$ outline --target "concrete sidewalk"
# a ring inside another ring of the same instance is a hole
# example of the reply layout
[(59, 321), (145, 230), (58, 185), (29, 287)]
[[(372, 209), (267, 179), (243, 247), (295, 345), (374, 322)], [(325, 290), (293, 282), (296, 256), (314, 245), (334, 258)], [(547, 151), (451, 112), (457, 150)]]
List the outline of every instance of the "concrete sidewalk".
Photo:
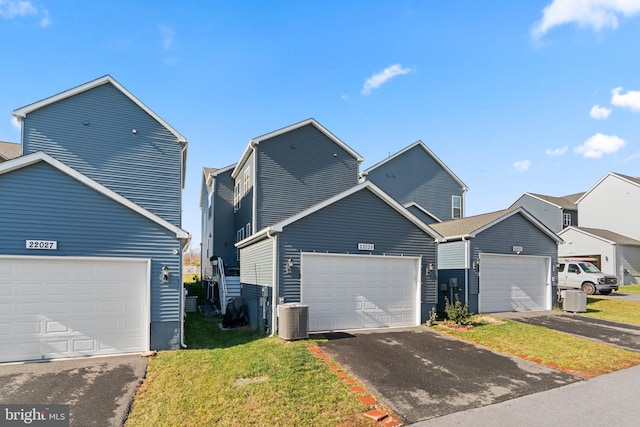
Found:
[(465, 426), (472, 425), (477, 427), (514, 426), (522, 427), (567, 426), (579, 425), (584, 427), (597, 426), (617, 427), (638, 425), (640, 418), (640, 408), (638, 404), (640, 397), (640, 365), (631, 368), (600, 376), (587, 381), (581, 381), (539, 393), (525, 396), (499, 403), (431, 419), (413, 424), (420, 427), (431, 426), (445, 427), (450, 426)]

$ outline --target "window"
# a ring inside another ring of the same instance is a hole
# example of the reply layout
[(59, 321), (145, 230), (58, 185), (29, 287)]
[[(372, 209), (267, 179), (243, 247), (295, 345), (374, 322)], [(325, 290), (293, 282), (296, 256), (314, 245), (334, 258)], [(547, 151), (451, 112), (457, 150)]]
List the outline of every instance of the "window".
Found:
[(565, 227), (571, 226), (571, 214), (569, 213), (564, 213), (563, 216), (563, 222)]
[(234, 192), (234, 212), (236, 212), (240, 209), (241, 203), (241, 182), (239, 181), (235, 183)]
[(248, 237), (251, 235), (251, 223), (247, 223), (245, 227), (245, 236)]
[(568, 272), (571, 273), (579, 273), (580, 271), (579, 267), (575, 264), (569, 264), (568, 267)]
[(462, 210), (461, 205), (461, 196), (454, 196), (456, 195), (452, 196), (452, 218), (455, 219), (460, 219)]
[(245, 194), (249, 191), (250, 185), (250, 167), (247, 167), (244, 172), (244, 194)]

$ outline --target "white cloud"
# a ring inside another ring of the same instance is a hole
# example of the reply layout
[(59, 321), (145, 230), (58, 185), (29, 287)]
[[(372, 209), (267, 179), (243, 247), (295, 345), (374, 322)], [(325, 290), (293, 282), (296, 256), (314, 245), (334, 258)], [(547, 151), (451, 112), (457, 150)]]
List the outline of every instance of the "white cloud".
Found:
[(157, 27), (160, 32), (162, 37), (162, 46), (164, 50), (171, 50), (175, 43), (175, 37), (176, 33), (174, 29), (166, 25), (160, 24)]
[(0, 17), (7, 19), (12, 19), (32, 15), (42, 15), (39, 24), (42, 28), (46, 28), (52, 24), (51, 18), (47, 9), (42, 9), (42, 12), (28, 0), (0, 0)]
[(47, 9), (43, 9), (42, 14), (43, 15), (40, 21), (40, 25), (42, 28), (46, 28), (50, 26), (52, 23), (49, 13)]
[(544, 9), (542, 19), (536, 23), (531, 31), (531, 35), (535, 38), (542, 38), (551, 28), (570, 23), (576, 23), (581, 27), (592, 27), (594, 31), (599, 31), (605, 28), (617, 29), (618, 25), (618, 19), (619, 15), (626, 16), (632, 16), (640, 12), (640, 0), (553, 0), (551, 4), (547, 5)]
[(22, 16), (33, 15), (38, 13), (38, 9), (32, 5), (30, 1), (16, 0), (0, 0), (0, 16), (6, 19), (12, 19), (16, 17)]
[(612, 110), (609, 108), (605, 107), (601, 107), (598, 105), (594, 105), (590, 111), (590, 117), (594, 119), (600, 120), (607, 119), (609, 116)]
[(613, 136), (605, 135), (599, 133), (589, 138), (582, 146), (575, 147), (574, 151), (586, 158), (600, 158), (606, 154), (613, 154), (622, 148), (626, 145), (626, 141), (614, 135)]
[(362, 95), (370, 95), (373, 89), (376, 89), (391, 79), (396, 76), (401, 75), (407, 74), (413, 72), (413, 70), (408, 68), (403, 68), (401, 64), (395, 64), (375, 74), (365, 81), (364, 87), (361, 92)]
[(618, 87), (614, 89), (613, 88), (612, 93), (611, 104), (615, 106), (622, 107), (626, 107), (631, 109), (631, 110), (640, 112), (640, 91), (629, 91), (625, 94), (621, 94), (622, 88)]
[(11, 122), (12, 126), (16, 129), (20, 131), (21, 131), (21, 125), (20, 123), (15, 116), (13, 118), (12, 116)]
[(521, 172), (527, 171), (530, 167), (531, 163), (529, 160), (524, 160), (520, 161), (517, 161), (513, 163), (513, 167), (516, 171)]
[(545, 153), (550, 156), (559, 156), (563, 155), (567, 152), (568, 148), (568, 146), (562, 146), (564, 147), (553, 149), (547, 149)]

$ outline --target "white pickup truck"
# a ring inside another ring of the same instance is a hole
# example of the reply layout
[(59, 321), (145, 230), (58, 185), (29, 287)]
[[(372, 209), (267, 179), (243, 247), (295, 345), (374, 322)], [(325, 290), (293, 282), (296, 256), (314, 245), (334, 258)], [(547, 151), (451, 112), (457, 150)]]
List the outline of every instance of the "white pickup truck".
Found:
[(560, 259), (558, 266), (558, 289), (580, 289), (589, 295), (593, 295), (597, 292), (604, 295), (609, 295), (613, 291), (618, 290), (617, 277), (603, 273), (594, 265), (588, 262), (565, 260)]

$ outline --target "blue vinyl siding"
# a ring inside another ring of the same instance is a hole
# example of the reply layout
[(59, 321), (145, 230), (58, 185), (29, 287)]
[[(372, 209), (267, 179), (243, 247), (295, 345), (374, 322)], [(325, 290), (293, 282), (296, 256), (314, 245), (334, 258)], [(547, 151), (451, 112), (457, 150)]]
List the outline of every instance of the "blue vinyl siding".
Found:
[[(557, 262), (558, 252), (557, 243), (533, 224), (520, 214), (516, 214), (498, 223), (479, 234), (470, 242), (470, 260), (479, 259), (480, 253), (506, 254), (514, 254), (512, 246), (520, 246), (524, 248), (520, 255), (530, 255), (550, 257), (552, 265)], [(470, 310), (478, 312), (479, 271), (469, 270), (469, 282)], [(555, 281), (553, 281), (552, 298), (556, 295)], [(483, 268), (480, 264), (480, 273)]]
[[(247, 169), (253, 176), (253, 161), (255, 154), (251, 154), (241, 169), (239, 174), (235, 179), (235, 184), (240, 183), (241, 190), (239, 207), (235, 213), (233, 221), (234, 227), (234, 233), (240, 229), (246, 227), (246, 224), (252, 224), (252, 233), (259, 230), (254, 229), (253, 218), (253, 195), (254, 190), (253, 185), (247, 190), (245, 188), (245, 183), (244, 174)], [(246, 234), (244, 238), (248, 237)]]
[(234, 246), (235, 240), (233, 201), (233, 191), (234, 181), (231, 176), (232, 168), (228, 171), (220, 174), (215, 177), (214, 185), (213, 204), (213, 253), (211, 254), (220, 257), (227, 266), (235, 266), (236, 250)]
[(177, 226), (181, 226), (181, 168), (182, 148), (176, 137), (111, 84), (104, 84), (29, 113), (23, 121), (23, 154), (43, 151), (64, 163)]
[[(179, 307), (181, 284), (181, 245), (174, 233), (77, 181), (73, 178), (44, 162), (40, 162), (0, 175), (0, 192), (2, 199), (0, 210), (0, 255), (119, 257), (151, 259), (151, 349), (177, 348), (179, 344)], [(35, 251), (24, 248), (26, 239), (41, 240), (54, 240), (58, 242), (58, 251)], [(172, 273), (169, 283), (161, 284), (159, 278), (160, 270), (165, 263)]]
[(256, 231), (285, 219), (313, 205), (358, 184), (358, 161), (314, 126), (310, 124), (262, 142), (255, 149), (257, 166), (256, 185), (256, 200), (257, 206)]
[[(430, 307), (427, 304), (436, 302), (436, 272), (427, 274), (425, 267), (430, 263), (435, 264), (436, 250), (434, 239), (390, 207), (376, 196), (367, 190), (362, 190), (288, 226), (278, 236), (278, 271), (280, 288), (278, 297), (284, 297), (286, 302), (300, 302), (300, 252), (316, 252), (387, 255), (422, 256), (421, 280), (422, 284), (421, 296), (423, 316)], [(370, 252), (361, 252), (357, 250), (357, 244), (362, 242), (375, 244), (375, 250)], [(285, 273), (285, 261), (290, 258), (294, 260), (294, 270), (290, 273)]]
[[(386, 162), (368, 172), (366, 179), (372, 182), (402, 204), (413, 202), (417, 203), (443, 221), (452, 220), (452, 195), (463, 196), (463, 190), (457, 181), (437, 162), (419, 146), (415, 147)], [(461, 203), (464, 205), (464, 198)]]

